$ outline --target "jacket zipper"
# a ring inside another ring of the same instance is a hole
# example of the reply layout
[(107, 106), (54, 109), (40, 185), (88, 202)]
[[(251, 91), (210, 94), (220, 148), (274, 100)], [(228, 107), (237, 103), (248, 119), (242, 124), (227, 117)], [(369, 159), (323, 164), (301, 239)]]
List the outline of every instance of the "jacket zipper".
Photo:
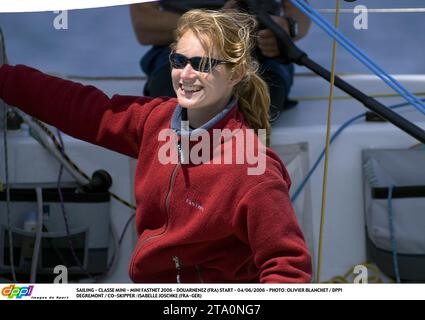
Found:
[(182, 149), (181, 145), (181, 141), (178, 141), (177, 146), (179, 162), (180, 164), (184, 164), (185, 162), (185, 155)]
[(168, 191), (165, 202), (165, 206), (167, 214), (167, 218), (168, 217), (169, 211), (169, 204), (170, 200), (174, 185), (175, 178), (179, 168), (180, 168), (182, 161), (180, 160), (185, 158), (182, 155), (181, 146), (179, 142), (177, 146), (177, 147), (179, 155), (179, 162), (175, 167), (172, 174), (170, 183)]
[(172, 174), (170, 183), (167, 195), (165, 202), (166, 211), (167, 213), (167, 217), (168, 219), (169, 210), (169, 206), (170, 200), (174, 185), (176, 175), (182, 163), (184, 163), (185, 157), (184, 159), (184, 154), (181, 147), (181, 143), (179, 140), (177, 143), (178, 159), (178, 163), (174, 169)]
[(182, 266), (180, 260), (177, 256), (173, 256), (172, 259), (174, 261), (176, 270), (176, 283), (180, 284), (181, 282), (181, 270)]
[(165, 207), (167, 216), (166, 225), (164, 229), (164, 231), (159, 234), (155, 235), (153, 235), (145, 239), (137, 245), (135, 253), (133, 256), (131, 266), (131, 270), (130, 274), (132, 275), (133, 268), (134, 262), (142, 246), (148, 242), (163, 235), (166, 231), (168, 227), (169, 210), (169, 206), (170, 200), (174, 185), (175, 179), (176, 176), (179, 168), (180, 168), (181, 164), (180, 160), (184, 158), (182, 154), (182, 151), (180, 143), (178, 141), (177, 148), (179, 156), (179, 162), (175, 167), (173, 170), (170, 181), (165, 202)]
[[(181, 273), (183, 266), (179, 257), (177, 256), (173, 256), (171, 257), (174, 262), (176, 270), (176, 283), (180, 284), (181, 282), (182, 284)], [(202, 276), (202, 271), (200, 265), (195, 265), (196, 272), (200, 283), (204, 283)]]
[(198, 277), (198, 279), (200, 283), (204, 283), (202, 276), (202, 271), (200, 266), (198, 265), (195, 266)]

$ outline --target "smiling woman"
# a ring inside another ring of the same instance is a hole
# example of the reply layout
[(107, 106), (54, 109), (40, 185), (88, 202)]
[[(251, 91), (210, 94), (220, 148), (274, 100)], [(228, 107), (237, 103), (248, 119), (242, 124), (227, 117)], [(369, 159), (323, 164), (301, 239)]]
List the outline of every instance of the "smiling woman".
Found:
[[(252, 17), (237, 11), (217, 12), (210, 11), (210, 17), (200, 15), (199, 10), (192, 10), (181, 17), (177, 26), (177, 39), (171, 46), (175, 53), (171, 55), (172, 75), (173, 87), (175, 91), (180, 105), (187, 109), (188, 122), (195, 127), (199, 127), (221, 111), (230, 101), (233, 94), (239, 98), (239, 107), (252, 129), (265, 129), (267, 133), (267, 142), (270, 132), (270, 127), (268, 115), (270, 100), (266, 83), (257, 74), (258, 64), (253, 58), (251, 53), (254, 49), (255, 42), (253, 36), (256, 26), (256, 20)], [(192, 62), (195, 58), (208, 67), (202, 72), (191, 63), (176, 64), (176, 54), (186, 60), (188, 56)]]
[[(176, 93), (180, 106), (187, 109), (188, 119), (191, 126), (196, 128), (201, 126), (221, 111), (230, 101), (233, 91), (233, 87), (241, 80), (241, 76), (231, 72), (224, 64), (214, 64), (208, 62), (209, 58), (205, 57), (206, 52), (200, 41), (191, 30), (187, 30), (179, 40), (175, 50), (177, 55), (186, 59), (184, 55), (204, 61), (203, 64), (212, 67), (203, 68), (204, 71), (196, 70), (194, 63), (187, 63), (185, 66), (173, 63), (172, 78), (173, 86)], [(218, 61), (215, 59), (211, 59), (211, 62)]]
[[(116, 95), (110, 98), (97, 88), (49, 76), (29, 67), (4, 65), (0, 69), (0, 97), (7, 102), (79, 139), (102, 146), (137, 159), (135, 178), (136, 225), (139, 238), (129, 265), (129, 274), (133, 281), (148, 283), (194, 282), (245, 283), (278, 283), (309, 282), (311, 278), (311, 259), (292, 207), (288, 192), (291, 183), (287, 171), (277, 155), (263, 144), (253, 130), (269, 130), (267, 113), (269, 102), (267, 87), (256, 73), (257, 64), (250, 54), (254, 46), (252, 37), (255, 20), (249, 15), (233, 11), (192, 10), (184, 14), (180, 20), (171, 58), (173, 84), (178, 99), (166, 97), (140, 97)], [(189, 151), (196, 149), (201, 142), (193, 137), (214, 136), (214, 129), (230, 133), (209, 147), (209, 156), (202, 162), (180, 161), (176, 163), (161, 163), (157, 155), (168, 141), (160, 139), (162, 130), (173, 130), (177, 137), (173, 145), (179, 153), (184, 136), (190, 136)], [(248, 169), (253, 166), (248, 155), (238, 149), (251, 150), (256, 155), (261, 153), (265, 169), (259, 174), (250, 174)], [(237, 143), (232, 143), (241, 135), (248, 139), (245, 148), (237, 148)], [(209, 161), (215, 158), (226, 157), (226, 153), (231, 161)]]

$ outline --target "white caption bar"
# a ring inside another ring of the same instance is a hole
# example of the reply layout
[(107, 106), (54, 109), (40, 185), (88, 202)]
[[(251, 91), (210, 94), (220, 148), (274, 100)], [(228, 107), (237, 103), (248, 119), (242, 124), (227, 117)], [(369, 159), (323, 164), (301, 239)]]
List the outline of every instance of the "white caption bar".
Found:
[(30, 12), (49, 11), (64, 10), (83, 9), (103, 7), (123, 5), (134, 3), (149, 2), (154, 0), (17, 0), (0, 0), (0, 12)]
[(348, 284), (338, 285), (334, 284), (266, 285), (215, 285), (211, 284), (195, 285), (180, 284), (176, 285), (97, 284), (1, 284), (0, 289), (0, 300), (137, 300), (295, 300), (299, 299), (314, 300), (344, 300), (348, 299), (377, 300), (392, 300), (396, 299), (407, 300), (423, 300), (424, 284), (375, 284), (371, 285), (363, 284)]

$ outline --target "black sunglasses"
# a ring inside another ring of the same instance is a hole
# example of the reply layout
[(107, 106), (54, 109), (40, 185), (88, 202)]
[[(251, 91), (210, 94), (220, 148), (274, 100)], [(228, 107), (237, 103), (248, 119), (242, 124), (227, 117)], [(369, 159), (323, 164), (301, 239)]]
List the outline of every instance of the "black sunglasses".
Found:
[(174, 52), (170, 54), (170, 62), (173, 68), (178, 69), (184, 69), (189, 62), (194, 70), (207, 73), (211, 71), (215, 67), (220, 64), (231, 64), (231, 62), (216, 59), (205, 57), (195, 57), (189, 58), (181, 54)]

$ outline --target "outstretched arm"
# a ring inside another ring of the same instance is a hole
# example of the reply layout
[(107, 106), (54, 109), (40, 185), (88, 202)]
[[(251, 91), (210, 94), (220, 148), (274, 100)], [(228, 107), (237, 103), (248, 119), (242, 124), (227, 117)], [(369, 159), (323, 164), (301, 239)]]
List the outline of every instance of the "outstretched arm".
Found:
[(34, 69), (21, 65), (16, 66), (4, 65), (0, 67), (0, 97), (8, 104), (19, 108), (30, 115), (58, 128), (70, 135), (79, 139), (137, 158), (141, 142), (143, 129), (147, 118), (155, 106), (159, 103), (159, 99), (153, 100), (151, 98), (115, 95), (111, 98), (98, 89), (92, 86), (87, 86), (74, 82), (47, 75)]

